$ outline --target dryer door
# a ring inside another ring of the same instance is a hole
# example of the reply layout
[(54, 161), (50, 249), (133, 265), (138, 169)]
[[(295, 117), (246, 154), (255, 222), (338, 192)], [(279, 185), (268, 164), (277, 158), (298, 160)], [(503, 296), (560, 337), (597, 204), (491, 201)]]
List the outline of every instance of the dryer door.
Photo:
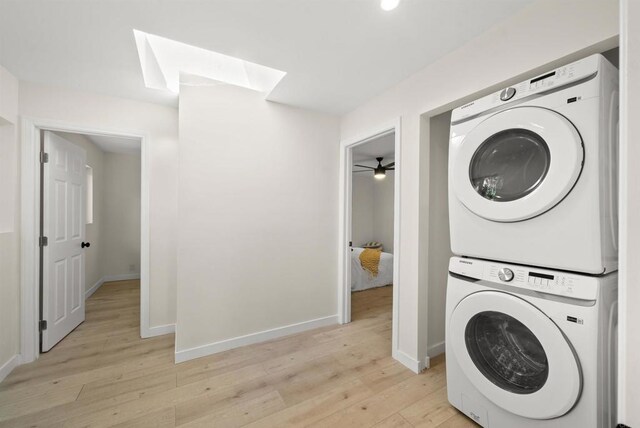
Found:
[(517, 415), (534, 419), (550, 419), (564, 415), (573, 407), (580, 395), (582, 387), (582, 378), (579, 362), (571, 346), (557, 325), (535, 306), (513, 295), (497, 291), (482, 291), (470, 295), (461, 301), (451, 314), (448, 338), (451, 342), (454, 355), (466, 376), (482, 394), (498, 406)]
[(510, 222), (525, 220), (541, 214), (558, 204), (573, 188), (581, 172), (584, 159), (584, 153), (582, 139), (573, 124), (563, 116), (551, 110), (539, 107), (516, 107), (496, 114), (481, 122), (460, 141), (452, 140), (455, 159), (452, 165), (450, 178), (455, 195), (470, 211), (491, 221)]

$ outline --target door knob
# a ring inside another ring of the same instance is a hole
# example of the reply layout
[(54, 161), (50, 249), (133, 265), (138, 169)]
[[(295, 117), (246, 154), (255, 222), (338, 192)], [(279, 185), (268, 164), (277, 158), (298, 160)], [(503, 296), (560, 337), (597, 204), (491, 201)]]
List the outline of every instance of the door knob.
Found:
[(81, 248), (90, 247), (90, 243), (88, 242), (82, 242), (81, 244)]

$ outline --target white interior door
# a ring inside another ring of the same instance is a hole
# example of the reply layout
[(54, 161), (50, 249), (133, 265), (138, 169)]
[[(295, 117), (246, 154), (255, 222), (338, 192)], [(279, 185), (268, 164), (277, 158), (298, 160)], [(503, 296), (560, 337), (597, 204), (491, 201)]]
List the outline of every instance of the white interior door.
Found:
[(85, 302), (84, 298), (85, 278), (85, 264), (83, 244), (85, 236), (85, 175), (86, 153), (83, 149), (50, 132), (44, 131), (44, 150), (49, 156), (48, 162), (44, 164), (43, 183), (44, 198), (43, 215), (43, 234), (47, 239), (47, 245), (43, 249), (43, 291), (42, 295), (43, 317), (47, 324), (42, 333), (42, 351), (46, 352), (85, 320)]

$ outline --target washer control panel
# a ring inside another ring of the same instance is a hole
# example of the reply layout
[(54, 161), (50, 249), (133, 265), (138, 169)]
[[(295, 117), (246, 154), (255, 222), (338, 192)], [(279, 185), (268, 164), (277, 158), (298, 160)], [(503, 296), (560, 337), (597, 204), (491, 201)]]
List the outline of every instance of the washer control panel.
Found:
[(466, 258), (454, 257), (450, 260), (449, 271), (472, 279), (481, 280), (532, 290), (537, 292), (568, 297), (581, 300), (596, 300), (598, 291), (598, 279), (593, 277), (565, 272), (548, 270)]

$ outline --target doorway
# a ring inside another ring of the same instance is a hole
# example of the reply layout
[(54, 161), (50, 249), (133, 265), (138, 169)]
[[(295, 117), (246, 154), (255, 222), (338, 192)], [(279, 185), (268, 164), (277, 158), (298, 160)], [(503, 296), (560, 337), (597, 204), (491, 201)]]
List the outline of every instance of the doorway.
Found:
[(400, 127), (399, 122), (372, 132), (368, 136), (341, 142), (341, 177), (340, 190), (341, 194), (339, 284), (339, 309), (342, 323), (370, 318), (390, 316), (392, 324), (392, 356), (397, 352), (398, 300), (398, 290), (400, 286), (398, 271), (400, 247), (399, 227), (400, 185)]
[[(40, 281), (46, 273), (46, 268), (41, 265), (40, 251), (44, 235), (50, 243), (51, 236), (42, 234), (41, 222), (45, 222), (46, 204), (41, 216), (41, 188), (46, 190), (45, 175), (41, 170), (41, 161), (56, 161), (40, 154), (42, 137), (48, 132), (66, 140), (75, 140), (68, 143), (83, 146), (77, 139), (86, 139), (104, 153), (115, 158), (135, 153), (129, 163), (136, 167), (135, 182), (122, 182), (129, 175), (117, 172), (111, 175), (116, 181), (111, 187), (116, 195), (127, 195), (131, 190), (137, 193), (133, 214), (127, 213), (131, 223), (136, 223), (134, 229), (123, 225), (114, 212), (122, 211), (130, 202), (114, 201), (108, 205), (112, 209), (107, 217), (115, 220), (128, 235), (115, 240), (135, 243), (136, 255), (132, 257), (129, 250), (115, 251), (115, 257), (103, 257), (96, 254), (100, 252), (99, 248), (108, 247), (106, 236), (108, 232), (100, 238), (92, 237), (91, 230), (97, 228), (96, 218), (100, 215), (96, 207), (96, 180), (104, 182), (105, 177), (100, 178), (100, 166), (91, 165), (91, 156), (82, 166), (82, 178), (90, 183), (93, 177), (93, 192), (87, 192), (87, 185), (77, 194), (81, 194), (84, 219), (82, 223), (77, 221), (75, 225), (84, 225), (85, 237), (73, 245), (85, 243), (83, 257), (75, 257), (74, 269), (79, 272), (79, 265), (85, 267), (85, 280), (81, 280), (81, 274), (77, 275), (74, 307), (90, 297), (105, 283), (122, 280), (134, 281), (137, 295), (134, 316), (139, 322), (138, 329), (141, 337), (150, 337), (148, 312), (149, 294), (149, 214), (148, 210), (149, 202), (148, 137), (145, 133), (98, 129), (42, 119), (23, 118), (21, 178), (22, 245), (21, 256), (21, 354), (24, 363), (36, 360), (40, 353), (40, 329), (45, 326), (39, 321), (47, 321), (47, 329), (50, 321), (42, 317), (41, 306), (48, 304), (40, 287)], [(116, 272), (108, 266), (122, 265), (123, 257), (132, 260)], [(86, 275), (97, 266), (107, 266), (96, 276)], [(91, 208), (85, 203), (93, 196), (94, 202)], [(100, 149), (101, 145), (105, 147), (111, 146), (114, 150)], [(60, 304), (69, 304), (63, 299), (57, 299)], [(121, 159), (114, 164), (122, 165)]]
[(351, 230), (350, 248), (351, 254), (350, 272), (351, 276), (351, 309), (352, 321), (391, 314), (392, 308), (394, 236), (394, 221), (395, 132), (389, 132), (357, 146), (352, 149)]
[[(92, 297), (105, 283), (113, 295), (117, 294), (115, 286), (125, 281), (130, 301), (126, 306), (139, 307), (141, 178), (140, 138), (131, 138), (42, 130), (40, 160), (40, 256), (39, 307), (40, 352), (48, 352), (85, 320), (85, 299), (90, 306), (96, 298)], [(102, 314), (103, 321), (111, 321)]]

